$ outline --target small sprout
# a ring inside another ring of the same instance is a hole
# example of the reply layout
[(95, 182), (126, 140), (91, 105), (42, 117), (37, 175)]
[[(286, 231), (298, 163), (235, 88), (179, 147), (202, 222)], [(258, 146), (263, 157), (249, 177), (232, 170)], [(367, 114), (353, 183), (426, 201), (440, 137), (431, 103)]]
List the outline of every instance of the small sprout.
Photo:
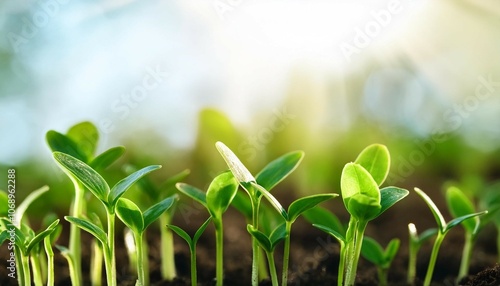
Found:
[(197, 286), (197, 278), (196, 255), (196, 246), (198, 241), (202, 234), (205, 230), (212, 219), (210, 216), (200, 227), (196, 232), (192, 238), (182, 229), (176, 226), (172, 225), (167, 225), (168, 229), (169, 228), (177, 234), (187, 242), (190, 250), (191, 274), (191, 282), (192, 286)]
[(252, 225), (248, 224), (247, 226), (247, 230), (251, 235), (252, 237), (256, 239), (259, 244), (265, 252), (268, 260), (269, 269), (271, 276), (272, 286), (278, 286), (278, 281), (275, 263), (274, 258), (274, 251), (277, 245), (282, 241), (288, 236), (285, 224), (280, 225), (268, 236), (254, 228)]
[(167, 198), (151, 207), (143, 213), (136, 204), (129, 200), (124, 198), (120, 198), (116, 206), (117, 215), (132, 232), (135, 243), (135, 248), (137, 251), (137, 265), (138, 281), (136, 285), (140, 286), (147, 285), (149, 280), (146, 276), (144, 269), (144, 265), (148, 262), (144, 258), (143, 248), (144, 244), (143, 239), (144, 233), (149, 225), (158, 219), (161, 214), (171, 208), (177, 198), (175, 195), (171, 197)]
[(158, 165), (149, 166), (135, 172), (118, 182), (111, 188), (99, 173), (83, 162), (69, 155), (59, 152), (54, 152), (53, 155), (56, 161), (63, 170), (72, 178), (77, 180), (94, 194), (105, 207), (107, 215), (107, 233), (99, 226), (87, 219), (70, 216), (65, 217), (69, 222), (90, 233), (95, 237), (103, 244), (104, 256), (107, 278), (107, 285), (111, 286), (116, 285), (116, 269), (115, 246), (115, 225), (116, 207), (119, 200), (130, 187), (144, 176), (162, 167)]
[(438, 233), (438, 229), (434, 228), (428, 229), (419, 236), (416, 227), (413, 223), (408, 223), (409, 237), (409, 254), (408, 263), (407, 280), (408, 284), (413, 285), (415, 281), (416, 274), (417, 256), (419, 250), (424, 243)]
[(236, 194), (238, 187), (238, 183), (231, 172), (224, 172), (216, 177), (209, 186), (206, 194), (200, 190), (187, 184), (179, 183), (176, 185), (179, 190), (180, 191), (206, 207), (212, 218), (215, 227), (216, 243), (216, 281), (217, 285), (223, 285), (223, 229), (222, 216), (229, 206)]
[(429, 286), (432, 280), (433, 273), (439, 250), (441, 244), (449, 230), (465, 221), (465, 220), (489, 213), (487, 211), (475, 213), (471, 213), (463, 215), (454, 219), (447, 223), (444, 218), (440, 211), (428, 195), (421, 190), (415, 187), (415, 192), (423, 199), (430, 209), (438, 225), (438, 230), (436, 239), (435, 239), (427, 271), (424, 282), (424, 286)]
[(357, 266), (361, 250), (364, 232), (367, 223), (380, 215), (393, 205), (408, 195), (408, 191), (406, 190), (394, 187), (388, 187), (381, 189), (378, 188), (384, 181), (388, 174), (390, 165), (390, 157), (389, 152), (384, 145), (374, 144), (365, 148), (358, 156), (355, 162), (346, 164), (342, 172), (341, 179), (341, 188), (344, 204), (346, 208), (351, 216), (345, 238), (345, 251), (343, 251), (345, 267), (345, 276), (343, 280), (341, 277), (343, 273), (339, 273), (339, 286), (344, 280), (346, 285), (354, 285), (356, 276)]
[[(222, 142), (217, 142), (216, 147), (242, 188), (246, 191), (250, 198), (251, 204), (251, 223), (254, 228), (258, 230), (259, 220), (260, 197), (264, 196), (281, 215), (286, 219), (286, 211), (276, 199), (269, 193), (277, 184), (283, 180), (296, 169), (298, 165), (301, 161), (304, 155), (303, 151), (297, 151), (288, 153), (274, 160), (267, 165), (254, 177), (242, 163), (236, 155)], [(259, 267), (259, 246), (255, 237), (252, 237), (252, 286), (258, 285)]]
[(376, 265), (377, 269), (378, 276), (379, 282), (378, 280), (379, 285), (384, 286), (388, 285), (388, 271), (399, 249), (400, 244), (400, 240), (396, 238), (391, 240), (384, 251), (382, 247), (377, 241), (369, 237), (364, 237), (361, 252), (362, 256), (369, 261)]

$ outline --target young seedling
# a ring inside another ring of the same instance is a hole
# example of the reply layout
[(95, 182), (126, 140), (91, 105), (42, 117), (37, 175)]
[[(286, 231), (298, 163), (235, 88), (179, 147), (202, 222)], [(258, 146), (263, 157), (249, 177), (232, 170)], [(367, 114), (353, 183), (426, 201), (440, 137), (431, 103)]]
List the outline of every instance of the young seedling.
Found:
[[(72, 156), (91, 166), (98, 171), (106, 168), (118, 159), (125, 151), (124, 147), (116, 147), (109, 149), (95, 158), (94, 155), (96, 149), (99, 136), (97, 128), (91, 122), (82, 122), (71, 127), (66, 135), (52, 130), (47, 132), (46, 136), (46, 140), (52, 152), (61, 152)], [(63, 254), (67, 259), (70, 266), (71, 280), (73, 286), (78, 286), (82, 284), (81, 261), (81, 237), (79, 228), (75, 225), (71, 223), (70, 230), (70, 235), (68, 248), (61, 247)], [(75, 193), (70, 211), (71, 216), (76, 217), (80, 217), (85, 214), (86, 207), (84, 196), (85, 193), (84, 188), (80, 182), (70, 174), (66, 173), (71, 180), (74, 186)]]
[(415, 192), (423, 199), (430, 209), (436, 221), (438, 226), (438, 230), (436, 239), (435, 239), (429, 262), (427, 271), (424, 282), (424, 286), (429, 286), (432, 280), (433, 273), (440, 247), (447, 233), (454, 227), (466, 220), (472, 218), (488, 213), (487, 211), (475, 213), (470, 213), (456, 218), (447, 223), (438, 208), (427, 194), (418, 188), (415, 188)]
[[(465, 231), (464, 247), (463, 250), (459, 273), (457, 277), (457, 282), (458, 282), (469, 274), (469, 269), (470, 261), (475, 242), (480, 231), (490, 220), (492, 214), (498, 210), (498, 206), (489, 210), (489, 215), (479, 216), (465, 220), (461, 223)], [(458, 188), (452, 186), (447, 189), (446, 194), (446, 201), (451, 214), (455, 218), (476, 212), (474, 205), (470, 199)]]
[(144, 176), (153, 171), (162, 167), (158, 165), (154, 165), (146, 167), (128, 176), (117, 183), (111, 189), (101, 175), (91, 167), (83, 162), (67, 154), (59, 152), (54, 152), (53, 155), (56, 161), (63, 170), (72, 178), (76, 179), (89, 190), (105, 206), (107, 217), (107, 232), (88, 219), (70, 216), (64, 218), (71, 223), (88, 232), (98, 239), (102, 243), (103, 248), (107, 280), (107, 285), (112, 286), (116, 285), (115, 236), (115, 226), (116, 206), (121, 196), (136, 182)]
[(388, 285), (388, 271), (399, 249), (400, 244), (400, 240), (396, 238), (391, 240), (384, 251), (382, 247), (377, 241), (369, 237), (364, 237), (361, 253), (364, 258), (376, 265), (377, 268), (378, 280), (379, 285), (384, 286)]
[[(394, 187), (388, 187), (381, 189), (378, 188), (385, 180), (389, 172), (390, 160), (390, 156), (387, 149), (384, 145), (374, 144), (365, 148), (358, 156), (355, 162), (346, 164), (342, 172), (341, 179), (341, 188), (343, 200), (345, 206), (350, 215), (350, 219), (345, 238), (345, 249), (343, 252), (345, 267), (345, 275), (344, 279), (340, 279), (341, 273), (339, 273), (339, 280), (345, 281), (345, 285), (354, 285), (356, 276), (357, 267), (362, 245), (364, 232), (368, 222), (374, 219), (380, 215), (393, 205), (408, 195), (408, 191), (406, 190)], [(343, 238), (339, 235), (339, 239)]]
[(422, 245), (432, 237), (438, 233), (438, 229), (434, 228), (428, 229), (419, 236), (416, 227), (413, 223), (408, 224), (409, 236), (409, 256), (408, 260), (407, 283), (413, 285), (415, 282), (416, 273), (417, 257), (418, 252)]
[(202, 234), (205, 230), (212, 219), (210, 216), (200, 227), (196, 232), (192, 238), (182, 229), (176, 226), (172, 225), (167, 225), (168, 229), (169, 228), (177, 234), (187, 242), (190, 250), (190, 254), (191, 276), (191, 286), (197, 286), (197, 278), (196, 255), (196, 246), (198, 241)]
[[(254, 177), (242, 163), (236, 155), (222, 142), (217, 142), (216, 147), (236, 179), (237, 179), (240, 185), (247, 193), (250, 198), (251, 204), (251, 223), (254, 228), (258, 230), (259, 222), (259, 212), (261, 199), (263, 195), (283, 217), (286, 218), (286, 211), (270, 193), (270, 192), (276, 185), (287, 177), (290, 173), (294, 171), (303, 158), (304, 154), (302, 151), (297, 151), (288, 153), (271, 162), (260, 172)], [(259, 245), (256, 239), (252, 236), (252, 286), (258, 285), (259, 267)]]
[[(175, 212), (177, 200), (172, 207), (161, 215), (158, 221), (159, 222), (161, 249), (161, 271), (163, 279), (170, 281), (174, 279), (177, 276), (175, 267), (173, 234), (170, 228), (165, 228), (165, 225), (169, 225), (173, 218)], [(157, 202), (174, 194), (176, 190), (175, 184), (184, 180), (190, 173), (190, 171), (186, 169), (169, 178), (157, 187), (148, 177), (145, 177), (138, 182), (139, 187), (146, 193), (151, 202)], [(127, 169), (136, 171), (134, 167), (131, 166)]]
[(216, 285), (223, 285), (223, 231), (222, 214), (226, 211), (237, 192), (238, 187), (238, 183), (230, 172), (224, 172), (216, 177), (211, 183), (206, 194), (196, 188), (186, 184), (178, 183), (177, 188), (182, 192), (205, 206), (210, 214), (215, 227), (216, 243)]
[(276, 246), (288, 236), (286, 232), (286, 228), (285, 224), (279, 225), (269, 236), (258, 230), (253, 227), (252, 225), (248, 224), (247, 226), (247, 230), (251, 235), (252, 237), (256, 239), (259, 244), (265, 252), (268, 260), (269, 271), (271, 276), (271, 281), (273, 286), (278, 286), (278, 280), (274, 258), (274, 253)]
[(136, 285), (140, 286), (149, 285), (149, 280), (146, 276), (144, 269), (144, 265), (149, 262), (144, 261), (143, 244), (143, 236), (145, 231), (149, 225), (159, 218), (159, 216), (170, 208), (177, 199), (176, 195), (171, 197), (167, 198), (151, 207), (143, 213), (136, 204), (129, 200), (124, 198), (119, 199), (116, 206), (116, 212), (118, 216), (133, 233), (134, 237), (135, 245), (137, 252), (137, 267), (138, 279)]

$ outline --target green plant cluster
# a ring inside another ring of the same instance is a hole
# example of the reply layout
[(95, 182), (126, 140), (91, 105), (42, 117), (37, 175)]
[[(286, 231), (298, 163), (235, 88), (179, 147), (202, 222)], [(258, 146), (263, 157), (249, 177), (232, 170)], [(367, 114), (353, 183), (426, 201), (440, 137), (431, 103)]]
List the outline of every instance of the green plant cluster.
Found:
[[(191, 285), (197, 285), (196, 244), (210, 223), (214, 225), (216, 248), (216, 285), (224, 285), (224, 239), (223, 214), (233, 205), (247, 220), (246, 228), (252, 240), (252, 285), (257, 285), (261, 279), (269, 278), (273, 286), (280, 285), (275, 262), (275, 249), (283, 242), (283, 259), (281, 273), (281, 285), (287, 286), (292, 226), (301, 215), (315, 227), (333, 236), (340, 244), (340, 259), (337, 285), (355, 285), (357, 266), (361, 256), (376, 265), (380, 285), (387, 285), (389, 268), (399, 249), (400, 238), (392, 239), (385, 249), (375, 240), (364, 235), (367, 225), (409, 194), (407, 190), (392, 186), (382, 187), (390, 171), (390, 154), (385, 145), (374, 144), (363, 149), (355, 160), (345, 165), (340, 176), (341, 197), (350, 217), (346, 226), (333, 213), (318, 205), (339, 196), (335, 193), (318, 194), (301, 197), (285, 208), (271, 191), (297, 168), (305, 156), (301, 150), (285, 154), (267, 164), (261, 171), (253, 175), (229, 147), (218, 141), (215, 146), (228, 168), (213, 178), (206, 192), (183, 182), (190, 172), (185, 170), (169, 178), (158, 187), (146, 175), (160, 169), (161, 165), (152, 165), (139, 168), (132, 165), (125, 165), (126, 176), (112, 185), (102, 174), (125, 153), (125, 147), (113, 147), (95, 157), (99, 135), (96, 127), (88, 121), (74, 126), (65, 134), (50, 130), (46, 137), (56, 163), (72, 182), (74, 187), (73, 201), (64, 219), (70, 223), (69, 246), (55, 245), (62, 228), (58, 218), (50, 214), (39, 233), (31, 229), (29, 222), (23, 215), (30, 204), (49, 190), (47, 186), (33, 192), (17, 207), (17, 222), (10, 219), (2, 209), (0, 224), (0, 242), (4, 243), (14, 236), (14, 248), (19, 285), (32, 285), (31, 276), (35, 285), (54, 285), (53, 247), (57, 248), (68, 261), (72, 285), (82, 285), (81, 246), (81, 229), (92, 234), (91, 285), (101, 285), (103, 263), (106, 274), (106, 285), (117, 285), (116, 254), (116, 217), (129, 229), (124, 235), (131, 240), (128, 244), (131, 268), (137, 275), (136, 285), (149, 285), (148, 245), (145, 238), (147, 228), (158, 220), (161, 236), (162, 275), (165, 280), (172, 280), (176, 275), (173, 246), (173, 232), (188, 243), (191, 256)], [(488, 208), (492, 211), (477, 212), (471, 200), (456, 187), (450, 187), (446, 193), (449, 210), (455, 218), (448, 223), (429, 196), (420, 189), (414, 191), (428, 205), (439, 227), (424, 232), (419, 236), (414, 224), (409, 225), (409, 248), (408, 283), (414, 283), (417, 252), (423, 243), (436, 236), (424, 284), (430, 285), (440, 246), (449, 230), (460, 224), (464, 226), (466, 237), (459, 279), (467, 275), (473, 246), (479, 232), (489, 220), (497, 221), (493, 215), (500, 205), (498, 197), (489, 200)], [(180, 227), (171, 224), (180, 195), (187, 196), (207, 210), (207, 219), (192, 236)], [(123, 195), (134, 186), (149, 198), (150, 206), (144, 211), (134, 202)], [(105, 214), (105, 219), (87, 209), (86, 202), (90, 195), (100, 202)], [(0, 192), (0, 202), (7, 201), (6, 192)]]

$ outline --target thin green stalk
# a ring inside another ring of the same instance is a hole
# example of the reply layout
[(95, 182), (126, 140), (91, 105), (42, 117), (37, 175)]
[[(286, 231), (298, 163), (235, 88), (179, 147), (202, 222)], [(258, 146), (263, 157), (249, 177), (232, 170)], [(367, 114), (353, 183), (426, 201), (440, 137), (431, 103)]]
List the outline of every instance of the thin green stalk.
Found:
[(16, 245), (14, 249), (15, 254), (16, 262), (17, 275), (18, 285), (23, 285), (24, 282), (25, 284), (25, 277), (24, 266), (22, 262), (22, 260), (23, 254), (22, 256), (21, 251)]
[(193, 286), (197, 286), (197, 276), (196, 257), (196, 245), (194, 244), (192, 245), (190, 245), (191, 271), (191, 285)]
[(91, 269), (90, 273), (91, 277), (91, 284), (94, 286), (101, 286), (102, 284), (102, 276), (103, 254), (103, 250), (99, 243), (95, 238), (92, 242), (92, 252)]
[(259, 281), (265, 280), (270, 278), (268, 269), (265, 255), (265, 251), (261, 248), (260, 247), (259, 260), (259, 269), (258, 267), (259, 273)]
[(33, 276), (33, 281), (35, 285), (36, 286), (41, 286), (45, 283), (43, 283), (43, 279), (41, 271), (41, 267), (39, 257), (37, 254), (33, 254), (35, 255), (31, 255), (29, 259), (31, 263), (31, 265)]
[(282, 280), (282, 286), (286, 286), (288, 281), (288, 271), (289, 259), (290, 247), (291, 225), (292, 223), (287, 220), (286, 223), (286, 233), (288, 234), (285, 239), (284, 249), (283, 256), (283, 261)]
[[(73, 261), (73, 272), (70, 271), (72, 284), (74, 286), (78, 286), (82, 284), (81, 267), (81, 231), (78, 226), (74, 224), (70, 224), (69, 251), (71, 257)], [(76, 217), (81, 218), (85, 207), (85, 203), (84, 196), (85, 195), (84, 188), (80, 183), (72, 178), (71, 180), (73, 181), (75, 192), (75, 197), (70, 212), (72, 216)]]
[(223, 227), (222, 222), (218, 223), (215, 223), (216, 243), (216, 285), (218, 286), (222, 286), (223, 284)]
[(356, 221), (354, 223), (354, 236), (351, 242), (348, 243), (352, 245), (348, 249), (348, 260), (346, 261), (347, 265), (346, 279), (345, 280), (348, 286), (354, 285), (357, 271), (357, 266), (359, 259), (363, 238), (363, 236), (367, 223), (368, 222)]
[[(258, 280), (259, 270), (259, 250), (260, 248), (257, 240), (252, 236), (252, 286), (258, 286), (259, 278)], [(259, 210), (260, 200), (254, 197), (251, 198), (252, 204), (252, 224), (257, 230), (258, 228), (258, 216)]]
[(343, 286), (343, 278), (345, 269), (346, 251), (346, 247), (345, 243), (341, 242), (340, 243), (340, 256), (338, 272), (338, 281), (337, 285), (339, 286)]
[(136, 234), (134, 232), (134, 238), (136, 243), (137, 251), (137, 262), (138, 282), (138, 286), (142, 286), (146, 285), (145, 277), (144, 264), (143, 243), (143, 238), (142, 233)]
[(116, 213), (108, 213), (107, 217), (108, 229), (108, 235), (107, 233), (108, 239), (108, 262), (106, 267), (107, 277), (107, 285), (112, 286), (116, 286), (116, 268), (115, 245), (114, 241), (115, 239), (115, 219)]
[(388, 269), (383, 268), (381, 267), (377, 267), (377, 270), (379, 282), (379, 286), (386, 286), (388, 285), (388, 281), (387, 277), (388, 273)]
[(54, 253), (52, 248), (50, 236), (47, 236), (44, 240), (44, 245), (47, 258), (47, 286), (53, 286), (54, 284)]
[(61, 253), (66, 259), (68, 263), (69, 273), (70, 273), (70, 277), (75, 277), (75, 265), (73, 257), (70, 253), (66, 251), (62, 251)]
[(271, 278), (272, 284), (274, 286), (279, 286), (278, 281), (276, 267), (275, 268), (274, 253), (272, 252), (266, 252), (267, 257), (268, 261)]
[(417, 255), (419, 248), (417, 244), (410, 242), (409, 249), (408, 267), (407, 274), (407, 283), (411, 285), (413, 285), (415, 280), (416, 274), (416, 269)]
[[(161, 237), (161, 270), (163, 279), (170, 281), (174, 279), (177, 275), (175, 265), (175, 260), (173, 239), (173, 235), (172, 231), (168, 228), (160, 227)], [(160, 223), (160, 226), (164, 226), (170, 223), (171, 220), (169, 215), (166, 213), (161, 215), (159, 219)]]
[(24, 283), (26, 284), (20, 284), (23, 285), (31, 285), (30, 267), (29, 264), (29, 257), (27, 256), (22, 255), (21, 261), (23, 269), (24, 277)]
[(143, 259), (143, 270), (145, 274), (144, 277), (144, 285), (148, 285), (150, 284), (149, 274), (149, 259), (148, 257), (149, 249), (146, 237), (146, 233), (144, 231), (142, 234), (142, 244), (143, 248), (142, 250), (143, 254), (142, 257), (143, 255), (142, 261)]
[(463, 250), (461, 263), (459, 273), (457, 278), (457, 282), (458, 282), (463, 278), (467, 276), (469, 272), (470, 261), (474, 244), (474, 237), (471, 233), (467, 232), (466, 231), (464, 246)]
[(428, 265), (428, 267), (424, 282), (424, 286), (428, 286), (431, 284), (433, 273), (437, 259), (440, 247), (441, 244), (445, 236), (445, 235), (440, 232), (438, 232), (432, 251), (430, 259)]
[(40, 252), (38, 255), (39, 262), (40, 266), (41, 276), (42, 274), (42, 280), (44, 284), (47, 283), (47, 271), (48, 273), (47, 258), (45, 252), (41, 251)]

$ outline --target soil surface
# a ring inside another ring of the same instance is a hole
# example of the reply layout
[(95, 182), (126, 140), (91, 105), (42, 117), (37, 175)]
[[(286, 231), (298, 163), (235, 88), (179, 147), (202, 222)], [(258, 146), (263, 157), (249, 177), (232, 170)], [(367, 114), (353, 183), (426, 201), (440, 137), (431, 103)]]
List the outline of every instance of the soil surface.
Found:
[[(289, 274), (289, 285), (336, 285), (339, 256), (339, 247), (335, 239), (316, 229), (303, 219), (298, 219), (292, 228)], [(430, 212), (415, 194), (412, 194), (367, 226), (366, 234), (386, 245), (390, 239), (398, 236), (401, 240), (401, 247), (389, 273), (389, 285), (406, 285), (407, 259), (407, 225), (410, 221), (415, 223), (420, 232), (430, 227), (436, 227)], [(251, 277), (251, 248), (250, 237), (246, 230), (246, 223), (242, 215), (230, 208), (224, 216), (224, 253), (225, 285), (250, 285)], [(473, 254), (470, 271), (471, 275), (461, 281), (459, 285), (500, 285), (500, 268), (497, 264), (496, 231), (492, 225), (486, 228), (480, 235)], [(160, 258), (158, 229), (150, 229), (147, 236), (149, 246), (150, 276), (151, 285), (190, 285), (189, 251), (185, 241), (175, 236), (175, 255), (178, 277), (173, 281), (162, 281), (159, 268)], [(463, 244), (463, 231), (458, 227), (449, 232), (442, 245), (433, 278), (433, 285), (454, 285), (460, 262)], [(197, 251), (199, 285), (215, 285), (215, 243), (213, 226), (209, 226), (199, 241)], [(117, 229), (117, 276), (119, 285), (135, 285), (135, 277), (129, 270), (127, 252)], [(376, 268), (364, 259), (360, 259), (356, 285), (378, 285)], [(207, 216), (202, 210), (195, 215), (177, 215), (173, 224), (181, 226), (192, 234)], [(423, 246), (419, 253), (416, 285), (422, 285), (433, 241)], [(56, 251), (56, 285), (71, 285), (66, 260)], [(9, 254), (6, 243), (0, 249), (0, 285), (17, 285), (17, 281), (7, 276), (8, 272), (6, 259)], [(91, 237), (85, 232), (83, 238), (83, 270), (85, 274), (84, 285), (89, 285), (89, 248)], [(348, 218), (339, 199), (337, 202), (329, 202), (325, 206), (337, 213), (342, 221), (347, 222)], [(281, 282), (282, 244), (276, 250), (275, 260), (279, 278)], [(67, 245), (67, 236), (63, 235), (57, 244)], [(285, 206), (290, 203), (292, 198), (279, 198)], [(271, 285), (270, 281), (263, 280), (259, 285)]]

